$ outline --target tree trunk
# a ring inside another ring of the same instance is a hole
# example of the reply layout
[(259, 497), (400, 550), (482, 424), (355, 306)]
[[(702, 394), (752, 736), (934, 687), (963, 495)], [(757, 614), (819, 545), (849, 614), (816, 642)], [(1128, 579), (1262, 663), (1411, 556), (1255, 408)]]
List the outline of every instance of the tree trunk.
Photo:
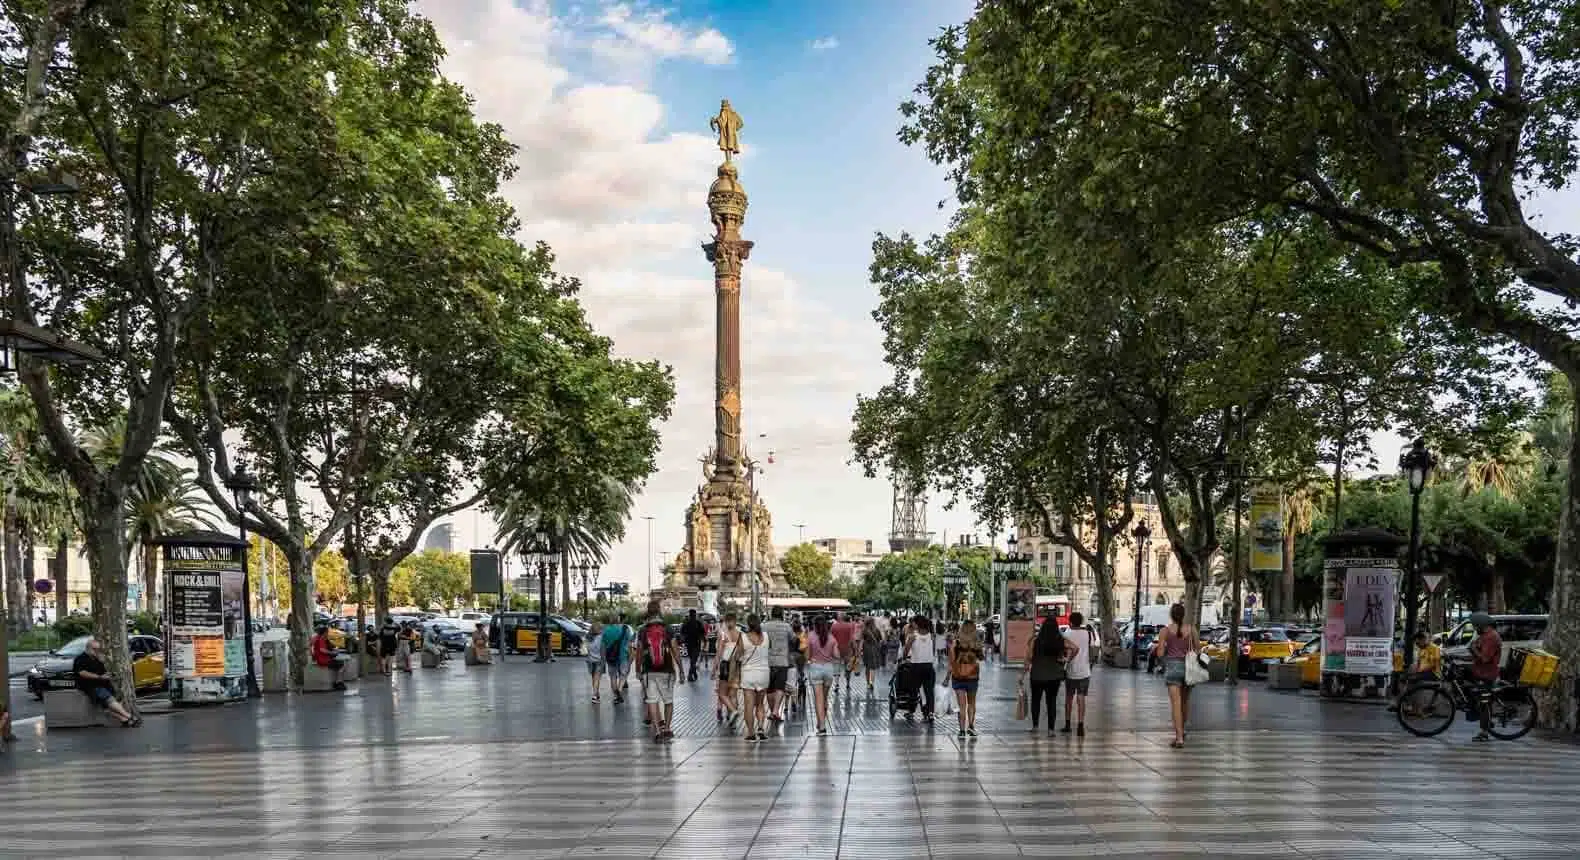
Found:
[(1337, 532), (1342, 530), (1341, 516), (1342, 512), (1343, 472), (1346, 453), (1345, 446), (1341, 440), (1337, 446), (1333, 476), (1334, 498), (1332, 520), (1329, 532)]
[(141, 543), (141, 557), (144, 597), (143, 605), (146, 612), (159, 614), (159, 605), (155, 595), (158, 583), (159, 553), (159, 546), (146, 539)]
[[(103, 646), (106, 665), (113, 680), (117, 696), (128, 709), (135, 712), (135, 689), (132, 678), (126, 608), (128, 587), (128, 571), (122, 527), (123, 501), (121, 495), (101, 488), (92, 497), (83, 499), (83, 508), (87, 518), (85, 544), (90, 563), (90, 588), (95, 635)], [(63, 534), (57, 547), (57, 572), (63, 587), (66, 579), (68, 543)]]
[[(68, 554), (70, 550), (69, 536), (64, 533), (57, 536), (51, 574), (53, 579), (56, 604), (56, 622), (66, 617), (69, 612), (69, 563)], [(121, 556), (118, 549), (115, 556)]]
[[(1555, 558), (1554, 586), (1550, 602), (1550, 620), (1544, 645), (1560, 658), (1560, 675), (1549, 695), (1543, 697), (1543, 723), (1573, 732), (1580, 729), (1580, 638), (1580, 546), (1577, 542), (1576, 528), (1580, 526), (1580, 432), (1571, 435), (1565, 493), (1563, 497)], [(1580, 373), (1569, 373), (1567, 377), (1572, 391), (1580, 395)], [(1572, 410), (1573, 425), (1580, 428), (1580, 396), (1576, 396)]]
[(315, 605), (313, 597), (315, 554), (304, 548), (286, 549), (290, 577), (292, 598), (288, 624), (290, 647), (290, 687), (298, 693), (302, 690), (306, 667), (309, 657), (309, 641), (312, 634)]
[(1505, 573), (1495, 565), (1490, 569), (1489, 604), (1489, 611), (1493, 614), (1507, 614), (1506, 584)]
[(21, 525), (13, 507), (7, 506), (4, 519), (4, 544), (5, 592), (8, 618), (18, 631), (29, 629), (30, 621), (27, 599), (27, 588), (28, 572), (23, 563)]
[(571, 586), (568, 571), (568, 552), (562, 550), (560, 554), (559, 563), (562, 593), (562, 601), (559, 608), (560, 613), (569, 614), (571, 602)]
[(1295, 585), (1294, 553), (1295, 549), (1295, 537), (1293, 529), (1286, 522), (1283, 535), (1282, 562), (1282, 573), (1278, 586), (1280, 612), (1287, 618), (1293, 619), (1295, 613), (1294, 599)]
[(390, 593), (390, 580), (393, 566), (382, 560), (373, 564), (370, 573), (370, 578), (372, 585), (374, 608), (374, 616), (377, 624), (381, 624), (389, 617)]

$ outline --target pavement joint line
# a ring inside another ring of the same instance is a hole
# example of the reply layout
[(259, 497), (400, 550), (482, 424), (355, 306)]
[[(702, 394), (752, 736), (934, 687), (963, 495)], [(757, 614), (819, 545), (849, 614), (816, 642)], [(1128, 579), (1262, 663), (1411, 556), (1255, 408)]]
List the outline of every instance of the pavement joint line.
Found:
[(857, 743), (853, 742), (851, 746), (851, 756), (846, 768), (846, 787), (841, 803), (839, 832), (834, 849), (835, 855), (838, 859), (844, 844), (845, 826), (849, 812), (849, 803), (851, 788), (855, 780), (855, 764)]
[[(779, 801), (807, 748), (807, 740), (803, 737), (795, 752), (795, 755), (781, 780), (772, 800), (764, 811), (748, 844), (747, 855), (751, 854), (751, 848), (755, 846), (773, 812), (779, 805)], [(753, 749), (761, 749), (760, 742)]]

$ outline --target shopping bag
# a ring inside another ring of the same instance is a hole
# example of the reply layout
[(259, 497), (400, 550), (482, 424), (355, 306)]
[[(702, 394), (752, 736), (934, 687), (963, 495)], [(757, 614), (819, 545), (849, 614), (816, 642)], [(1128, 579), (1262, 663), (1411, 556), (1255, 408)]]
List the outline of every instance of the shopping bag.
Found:
[(1206, 657), (1193, 649), (1188, 652), (1184, 662), (1185, 676), (1184, 680), (1187, 686), (1193, 686), (1205, 682), (1209, 679), (1209, 672), (1205, 663)]
[(1017, 684), (1017, 688), (1016, 701), (1014, 711), (1014, 719), (1017, 721), (1022, 721), (1026, 719), (1028, 715), (1028, 707), (1027, 692), (1024, 684)]

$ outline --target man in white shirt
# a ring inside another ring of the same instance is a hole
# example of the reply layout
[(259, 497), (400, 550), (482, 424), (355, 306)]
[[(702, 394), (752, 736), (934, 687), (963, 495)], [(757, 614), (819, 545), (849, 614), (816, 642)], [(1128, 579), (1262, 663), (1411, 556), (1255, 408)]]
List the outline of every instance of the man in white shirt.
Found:
[(1070, 616), (1070, 627), (1062, 634), (1072, 647), (1066, 653), (1073, 652), (1066, 666), (1066, 693), (1065, 722), (1061, 730), (1062, 734), (1071, 732), (1070, 714), (1077, 713), (1075, 734), (1084, 737), (1084, 722), (1095, 637), (1092, 631), (1086, 628), (1084, 616), (1079, 612), (1072, 612)]

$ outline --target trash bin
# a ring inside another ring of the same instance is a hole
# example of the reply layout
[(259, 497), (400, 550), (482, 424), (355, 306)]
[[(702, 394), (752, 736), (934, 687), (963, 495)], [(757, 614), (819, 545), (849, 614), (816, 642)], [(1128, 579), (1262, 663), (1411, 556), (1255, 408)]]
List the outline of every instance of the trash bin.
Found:
[(284, 692), (287, 688), (288, 672), (287, 643), (282, 641), (267, 641), (260, 644), (262, 671), (259, 681), (263, 692)]

